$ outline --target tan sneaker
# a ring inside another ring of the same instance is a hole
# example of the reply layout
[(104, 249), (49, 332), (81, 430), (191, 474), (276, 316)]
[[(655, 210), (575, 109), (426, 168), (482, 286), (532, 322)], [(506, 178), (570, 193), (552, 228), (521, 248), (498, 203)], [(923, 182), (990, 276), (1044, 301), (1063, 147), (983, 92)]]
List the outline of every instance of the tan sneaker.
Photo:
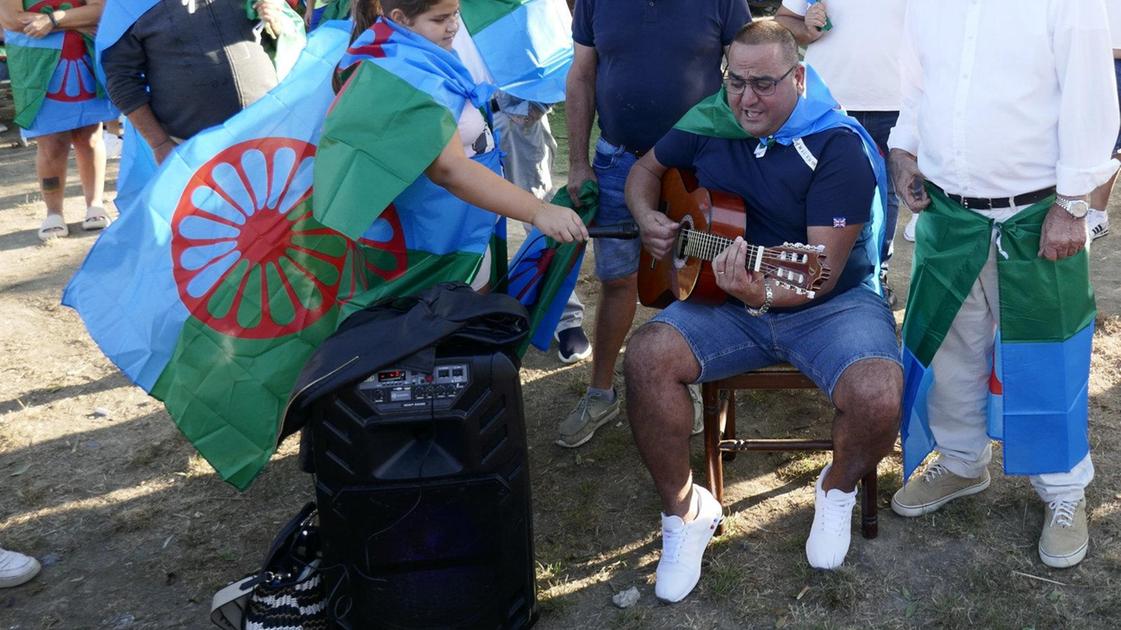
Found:
[(601, 396), (586, 393), (576, 406), (559, 426), (559, 438), (555, 441), (557, 445), (568, 448), (576, 448), (590, 440), (599, 427), (617, 417), (620, 412), (620, 399), (617, 393), (614, 400), (609, 401)]
[(1046, 504), (1043, 526), (1038, 546), (1038, 553), (1043, 563), (1052, 568), (1067, 568), (1075, 566), (1083, 560), (1087, 552), (1089, 536), (1084, 499), (1076, 502), (1059, 500)]
[(894, 512), (904, 517), (914, 517), (933, 512), (954, 499), (978, 493), (989, 487), (991, 479), (987, 468), (980, 478), (966, 478), (954, 474), (936, 461), (920, 475), (913, 477), (892, 496), (891, 506)]

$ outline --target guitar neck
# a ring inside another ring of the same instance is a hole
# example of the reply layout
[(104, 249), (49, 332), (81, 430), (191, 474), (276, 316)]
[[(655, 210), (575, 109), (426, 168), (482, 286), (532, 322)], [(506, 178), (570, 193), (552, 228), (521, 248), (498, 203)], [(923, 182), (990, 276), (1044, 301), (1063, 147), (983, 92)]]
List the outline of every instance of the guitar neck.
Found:
[[(683, 254), (710, 262), (719, 254), (733, 244), (734, 240), (710, 233), (684, 229), (681, 237), (684, 242)], [(745, 265), (749, 269), (759, 270), (762, 264), (765, 247), (748, 244)]]

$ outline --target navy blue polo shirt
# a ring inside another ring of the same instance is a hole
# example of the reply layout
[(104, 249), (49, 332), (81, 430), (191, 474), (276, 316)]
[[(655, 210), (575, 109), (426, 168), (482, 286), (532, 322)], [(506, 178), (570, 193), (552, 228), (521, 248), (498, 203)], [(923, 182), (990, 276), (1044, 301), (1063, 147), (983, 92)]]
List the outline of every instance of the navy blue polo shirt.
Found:
[(636, 151), (647, 151), (695, 104), (720, 88), (723, 48), (731, 43), (739, 29), (751, 19), (745, 0), (576, 0), (573, 21), (573, 38), (576, 43), (595, 48), (597, 55), (595, 95), (601, 135), (612, 143)]
[(834, 128), (804, 137), (803, 142), (817, 160), (816, 168), (812, 170), (794, 146), (772, 144), (759, 159), (753, 155), (759, 141), (713, 138), (673, 129), (655, 145), (654, 152), (658, 162), (668, 167), (695, 168), (699, 186), (736, 195), (744, 199), (746, 211), (745, 239), (750, 243), (765, 246), (781, 245), (784, 241), (807, 243), (807, 227), (864, 224), (864, 229), (855, 244), (832, 296), (864, 283), (872, 287), (874, 268), (864, 246), (872, 236), (868, 223), (876, 185), (875, 176), (858, 135), (848, 129)]

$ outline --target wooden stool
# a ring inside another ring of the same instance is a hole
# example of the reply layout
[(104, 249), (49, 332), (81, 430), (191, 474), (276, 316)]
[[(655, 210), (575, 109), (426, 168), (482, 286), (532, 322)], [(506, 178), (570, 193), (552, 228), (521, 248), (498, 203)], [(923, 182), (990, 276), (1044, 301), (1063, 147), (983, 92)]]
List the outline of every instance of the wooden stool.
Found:
[[(702, 384), (706, 474), (707, 487), (723, 507), (723, 460), (734, 460), (737, 451), (798, 451), (817, 450), (832, 451), (832, 439), (811, 440), (795, 439), (736, 439), (735, 404), (735, 391), (739, 389), (818, 389), (813, 381), (789, 364), (781, 364)], [(877, 487), (877, 472), (873, 470), (861, 479), (861, 527), (864, 538), (871, 539), (878, 535), (878, 523), (876, 499)]]

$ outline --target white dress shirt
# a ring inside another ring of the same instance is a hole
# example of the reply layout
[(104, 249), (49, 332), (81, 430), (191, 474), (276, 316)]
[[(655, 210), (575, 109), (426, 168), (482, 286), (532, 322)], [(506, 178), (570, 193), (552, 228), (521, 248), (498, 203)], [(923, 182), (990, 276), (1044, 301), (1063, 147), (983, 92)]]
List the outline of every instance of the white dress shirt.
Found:
[(1109, 26), (1112, 38), (1112, 45), (1115, 50), (1121, 50), (1121, 0), (1106, 0), (1106, 7), (1109, 18)]
[(887, 144), (914, 154), (925, 177), (948, 192), (973, 197), (1008, 197), (1055, 185), (1061, 195), (1085, 195), (1108, 179), (1119, 164), (1110, 158), (1120, 122), (1107, 13), (1101, 0), (909, 0), (904, 26), (904, 42), (901, 50), (902, 110)]
[[(896, 111), (900, 110), (899, 51), (906, 0), (839, 0), (835, 2), (827, 2), (827, 12), (833, 27), (806, 48), (805, 61), (818, 72), (839, 104), (848, 111)], [(783, 0), (783, 6), (797, 15), (804, 16), (811, 5), (809, 0)]]

